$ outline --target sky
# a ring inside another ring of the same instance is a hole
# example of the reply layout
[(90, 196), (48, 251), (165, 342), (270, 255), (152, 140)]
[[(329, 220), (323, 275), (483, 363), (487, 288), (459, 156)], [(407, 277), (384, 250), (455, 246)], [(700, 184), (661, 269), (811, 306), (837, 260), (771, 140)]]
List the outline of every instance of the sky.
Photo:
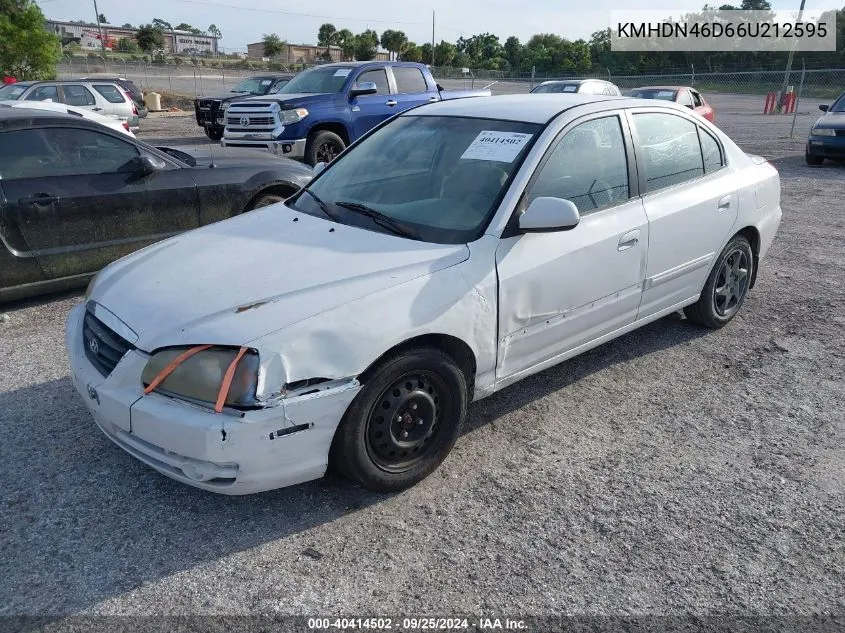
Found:
[[(338, 29), (347, 28), (357, 34), (369, 27), (379, 33), (388, 28), (405, 31), (410, 40), (420, 44), (431, 41), (432, 10), (436, 11), (435, 38), (455, 42), (459, 37), (488, 32), (498, 35), (503, 42), (509, 35), (516, 35), (523, 43), (535, 33), (554, 33), (571, 40), (588, 39), (593, 32), (610, 26), (610, 11), (618, 9), (642, 9), (697, 10), (703, 6), (705, 0), (652, 0), (636, 5), (620, 0), (595, 0), (576, 2), (545, 0), (431, 0), (425, 2), (386, 0), (290, 0), (283, 2), (276, 0), (146, 0), (139, 2), (124, 0), (97, 0), (97, 8), (112, 24), (121, 25), (127, 22), (137, 26), (158, 17), (175, 25), (184, 22), (204, 30), (214, 22), (223, 33), (222, 48), (226, 50), (245, 50), (248, 43), (260, 41), (264, 33), (274, 33), (290, 43), (315, 44), (319, 25), (330, 21)], [(95, 20), (94, 0), (35, 0), (48, 19)], [(798, 0), (771, 0), (774, 9), (797, 9)], [(820, 0), (807, 0), (807, 9), (832, 7), (831, 3)]]

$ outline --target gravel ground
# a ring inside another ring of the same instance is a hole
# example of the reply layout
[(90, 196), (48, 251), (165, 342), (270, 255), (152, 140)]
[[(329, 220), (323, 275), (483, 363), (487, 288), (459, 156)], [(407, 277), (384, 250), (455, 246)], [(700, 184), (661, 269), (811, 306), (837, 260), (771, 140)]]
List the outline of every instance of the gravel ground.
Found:
[[(654, 615), (681, 614), (796, 615), (845, 612), (845, 452), (845, 340), (844, 166), (806, 167), (801, 154), (816, 103), (802, 104), (795, 141), (788, 140), (790, 119), (756, 115), (759, 99), (713, 96), (719, 124), (747, 150), (771, 158), (782, 174), (784, 218), (781, 229), (741, 314), (723, 331), (703, 331), (673, 315), (520, 383), (470, 407), (466, 429), (449, 458), (433, 476), (407, 492), (383, 497), (331, 479), (249, 497), (229, 498), (199, 491), (160, 476), (111, 444), (96, 428), (70, 384), (63, 345), (63, 320), (79, 292), (5, 307), (0, 326), (0, 426), (2, 430), (0, 485), (0, 596), (0, 614), (238, 614), (383, 615), (517, 614)], [(145, 119), (141, 138), (197, 133), (185, 117)]]

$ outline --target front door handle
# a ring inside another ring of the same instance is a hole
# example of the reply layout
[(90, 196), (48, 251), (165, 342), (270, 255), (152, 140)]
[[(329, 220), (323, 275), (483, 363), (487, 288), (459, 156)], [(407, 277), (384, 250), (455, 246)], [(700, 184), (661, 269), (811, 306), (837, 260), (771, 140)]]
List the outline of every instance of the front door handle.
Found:
[(397, 101), (393, 100), (388, 100), (386, 103), (387, 106), (392, 107), (396, 106), (398, 103)]
[(639, 228), (628, 232), (621, 237), (618, 244), (618, 251), (624, 251), (629, 249), (637, 245), (639, 241), (640, 232)]
[(32, 204), (39, 206), (46, 206), (59, 201), (60, 197), (44, 193), (40, 193), (29, 197), (19, 199), (17, 203), (23, 205)]
[(434, 96), (433, 96), (429, 98), (429, 102), (436, 102), (438, 101), (438, 97)]
[(724, 211), (730, 208), (732, 201), (732, 195), (727, 195), (720, 199), (718, 204), (718, 208), (720, 212)]
[(98, 107), (94, 107), (90, 109), (94, 111), (100, 111), (104, 109), (99, 107)]

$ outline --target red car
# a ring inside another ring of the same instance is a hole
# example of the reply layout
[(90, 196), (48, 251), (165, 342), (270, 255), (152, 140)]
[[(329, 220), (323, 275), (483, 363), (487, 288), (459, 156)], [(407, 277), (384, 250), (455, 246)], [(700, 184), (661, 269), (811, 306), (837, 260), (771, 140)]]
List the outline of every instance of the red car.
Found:
[(630, 90), (625, 95), (638, 98), (657, 99), (671, 101), (688, 107), (712, 123), (715, 119), (715, 111), (696, 89), (686, 86), (649, 86)]

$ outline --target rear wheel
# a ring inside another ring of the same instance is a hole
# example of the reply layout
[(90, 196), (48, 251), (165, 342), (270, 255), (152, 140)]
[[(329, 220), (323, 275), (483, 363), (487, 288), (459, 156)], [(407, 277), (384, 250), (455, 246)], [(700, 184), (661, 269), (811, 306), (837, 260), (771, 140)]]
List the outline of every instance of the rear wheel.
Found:
[(425, 478), (442, 463), (457, 439), (466, 414), (468, 393), (465, 376), (449, 356), (437, 349), (417, 348), (386, 359), (380, 363), (344, 415), (333, 442), (330, 458), (332, 465), (344, 475), (370, 489), (382, 492), (398, 491), (410, 487)]
[(824, 157), (811, 155), (809, 152), (805, 152), (805, 159), (807, 164), (810, 165), (817, 166), (823, 164), (824, 160)]
[(719, 256), (706, 282), (698, 302), (683, 309), (687, 318), (700, 325), (711, 328), (720, 328), (727, 324), (739, 311), (746, 298), (753, 272), (754, 261), (751, 246), (745, 237), (738, 235), (731, 240)]
[(217, 141), (221, 140), (223, 136), (224, 130), (223, 128), (215, 127), (206, 127), (205, 130), (206, 135), (212, 140)]
[(309, 165), (314, 166), (320, 162), (329, 163), (335, 158), (344, 150), (346, 146), (342, 138), (333, 132), (326, 130), (321, 130), (310, 135), (306, 143), (305, 156), (306, 161)]

